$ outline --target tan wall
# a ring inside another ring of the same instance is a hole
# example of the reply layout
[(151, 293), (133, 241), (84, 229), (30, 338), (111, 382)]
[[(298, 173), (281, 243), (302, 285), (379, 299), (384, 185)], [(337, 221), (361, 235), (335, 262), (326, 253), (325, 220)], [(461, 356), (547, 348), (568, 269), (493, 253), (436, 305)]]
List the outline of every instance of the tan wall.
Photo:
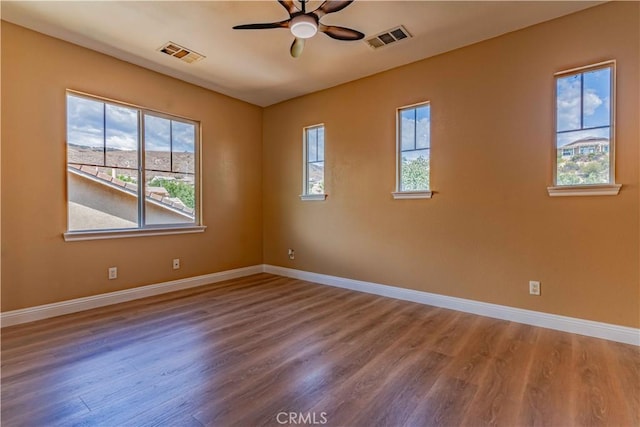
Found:
[[(264, 263), (546, 312), (634, 327), (640, 326), (639, 311), (639, 142), (640, 4), (628, 2), (601, 6), (341, 86), (265, 108), (263, 133)], [(551, 184), (554, 151), (554, 72), (614, 58), (617, 62), (617, 181), (624, 186), (617, 197), (548, 197), (546, 187)], [(432, 188), (437, 192), (432, 200), (391, 200), (395, 182), (395, 107), (431, 100), (432, 128)], [(323, 202), (301, 202), (298, 196), (302, 187), (302, 127), (323, 122), (326, 128), (326, 187), (329, 198)], [(542, 297), (528, 296), (528, 280), (542, 281)], [(286, 258), (289, 246), (297, 251), (294, 262)]]
[[(65, 42), (2, 21), (2, 249), (2, 311), (11, 310), (256, 264), (262, 263), (261, 167), (262, 109)], [(102, 96), (198, 120), (202, 123), (204, 215), (205, 233), (82, 242), (64, 242), (62, 236), (66, 228), (65, 92), (67, 88)], [(106, 280), (108, 266), (119, 266), (119, 279), (112, 281)], [(181, 269), (173, 271), (172, 258), (181, 258)]]
[[(270, 107), (265, 110), (7, 23), (2, 22), (2, 278), (2, 311), (10, 310), (255, 264), (266, 263), (629, 326), (640, 327), (639, 104), (639, 8), (637, 2), (605, 5), (358, 81)], [(61, 236), (66, 227), (64, 90), (70, 88), (200, 120), (203, 130), (204, 223), (209, 227), (204, 234), (65, 243)], [(551, 198), (545, 193), (552, 177), (553, 139), (553, 72), (612, 58), (618, 59), (617, 181), (625, 186), (617, 197)], [(432, 187), (437, 193), (432, 200), (391, 200), (395, 170), (395, 107), (425, 100), (432, 102)], [(326, 124), (327, 191), (330, 197), (324, 202), (301, 202), (302, 127), (322, 122)], [(527, 296), (527, 281), (542, 280), (542, 297)], [(120, 279), (107, 281), (106, 268), (117, 264)], [(182, 269), (171, 270), (171, 258), (181, 257)], [(286, 248), (296, 248), (296, 261), (288, 261)]]

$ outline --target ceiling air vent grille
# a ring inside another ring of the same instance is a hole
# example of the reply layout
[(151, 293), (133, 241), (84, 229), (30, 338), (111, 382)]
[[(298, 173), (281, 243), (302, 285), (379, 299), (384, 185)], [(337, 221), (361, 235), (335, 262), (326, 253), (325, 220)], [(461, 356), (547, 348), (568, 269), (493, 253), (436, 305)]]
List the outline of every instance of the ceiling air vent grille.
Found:
[(412, 37), (408, 31), (402, 26), (398, 26), (398, 27), (388, 30), (364, 41), (372, 48), (377, 49), (399, 41), (410, 38)]
[(177, 58), (183, 61), (188, 63), (192, 63), (200, 60), (206, 57), (205, 56), (185, 47), (181, 46), (173, 42), (169, 42), (157, 49), (161, 52), (166, 54)]

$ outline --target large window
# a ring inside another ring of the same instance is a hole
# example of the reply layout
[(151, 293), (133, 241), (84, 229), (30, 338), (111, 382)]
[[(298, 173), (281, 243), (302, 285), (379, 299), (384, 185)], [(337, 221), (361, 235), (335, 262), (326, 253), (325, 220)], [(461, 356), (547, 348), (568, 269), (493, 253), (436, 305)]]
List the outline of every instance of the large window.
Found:
[(67, 167), (68, 189), (68, 228), (69, 232), (144, 229), (149, 228), (191, 226), (198, 224), (198, 150), (199, 126), (197, 122), (72, 92), (67, 92)]
[(555, 186), (585, 186), (614, 184), (614, 126), (614, 98), (615, 62), (608, 62), (555, 74), (556, 88), (556, 145)]
[(430, 103), (422, 103), (415, 105), (399, 108), (397, 112), (397, 192), (393, 194), (401, 198), (405, 192), (422, 197), (430, 197), (430, 119)]
[(304, 128), (304, 148), (303, 152), (304, 156), (303, 191), (302, 198), (309, 200), (325, 199), (325, 183), (324, 178), (325, 164), (324, 153), (325, 133), (324, 125), (316, 125)]

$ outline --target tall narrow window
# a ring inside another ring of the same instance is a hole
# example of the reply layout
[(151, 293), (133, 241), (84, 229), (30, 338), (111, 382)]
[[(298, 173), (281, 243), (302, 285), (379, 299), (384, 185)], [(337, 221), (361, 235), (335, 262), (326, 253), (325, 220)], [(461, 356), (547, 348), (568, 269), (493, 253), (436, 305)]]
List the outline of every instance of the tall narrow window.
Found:
[(430, 151), (431, 147), (430, 140), (430, 104), (427, 102), (397, 109), (397, 190), (394, 194), (394, 198), (431, 198), (430, 185)]
[(71, 92), (67, 92), (67, 166), (68, 188), (68, 232), (131, 230), (162, 226), (196, 225), (199, 220), (197, 216), (197, 185), (196, 166), (198, 127), (196, 122)]
[(556, 96), (556, 127), (554, 183), (557, 187), (598, 186), (615, 184), (614, 175), (614, 99), (615, 63), (612, 61), (563, 72), (555, 74)]
[(324, 135), (324, 125), (316, 125), (304, 129), (304, 163), (303, 192), (302, 196), (303, 200), (322, 200), (326, 197), (325, 192), (325, 185), (324, 174), (325, 170), (324, 147), (325, 140)]

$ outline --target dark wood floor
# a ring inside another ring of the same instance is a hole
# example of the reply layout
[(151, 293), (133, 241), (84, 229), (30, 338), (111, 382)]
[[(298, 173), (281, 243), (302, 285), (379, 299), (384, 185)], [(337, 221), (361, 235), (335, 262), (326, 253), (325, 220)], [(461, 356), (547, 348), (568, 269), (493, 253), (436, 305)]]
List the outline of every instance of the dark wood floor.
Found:
[(3, 329), (2, 334), (2, 426), (236, 426), (281, 425), (278, 421), (334, 426), (419, 426), (498, 425), (509, 426), (640, 425), (640, 351), (636, 347), (355, 292), (266, 274), (259, 275)]

